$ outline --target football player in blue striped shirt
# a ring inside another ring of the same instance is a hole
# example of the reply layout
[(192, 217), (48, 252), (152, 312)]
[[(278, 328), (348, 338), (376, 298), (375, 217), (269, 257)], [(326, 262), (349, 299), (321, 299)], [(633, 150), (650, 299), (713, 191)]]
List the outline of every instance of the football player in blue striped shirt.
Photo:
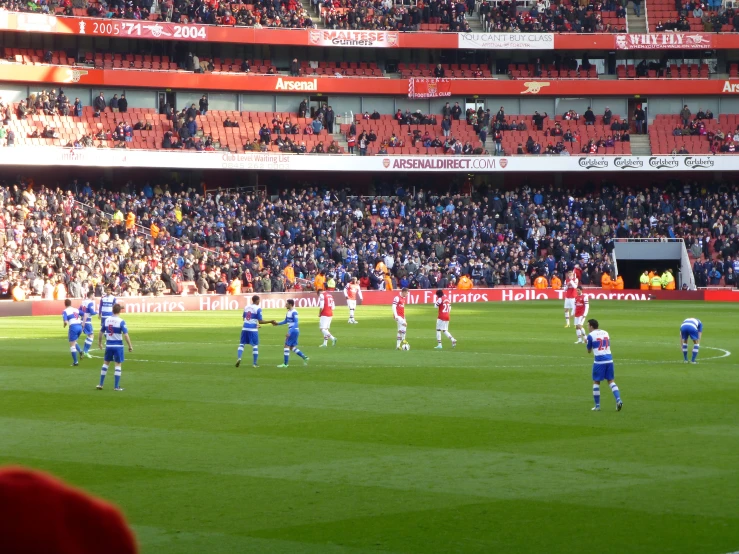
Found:
[(64, 328), (69, 327), (68, 332), (68, 337), (71, 355), (73, 360), (73, 366), (78, 366), (78, 353), (80, 350), (77, 341), (82, 333), (82, 319), (79, 310), (73, 308), (71, 299), (65, 299), (65, 308), (62, 314), (63, 320)]
[(682, 324), (680, 328), (681, 342), (682, 350), (684, 358), (684, 363), (688, 363), (688, 341), (689, 339), (693, 341), (692, 357), (690, 363), (695, 364), (699, 351), (700, 345), (699, 345), (702, 334), (703, 328), (702, 322), (695, 318), (687, 318)]
[(286, 337), (285, 344), (283, 352), (284, 356), (284, 363), (276, 367), (287, 368), (289, 364), (289, 356), (291, 351), (304, 360), (304, 365), (307, 365), (309, 358), (298, 349), (299, 328), (298, 325), (298, 312), (294, 308), (294, 300), (290, 299), (286, 301), (287, 312), (285, 320), (278, 322), (273, 322), (274, 325), (288, 325), (288, 333)]
[(107, 287), (107, 294), (101, 297), (98, 313), (98, 316), (101, 321), (101, 327), (99, 335), (98, 348), (102, 350), (102, 339), (106, 332), (106, 318), (113, 315), (113, 308), (116, 303), (116, 298), (112, 295), (113, 289), (112, 287)]
[(133, 351), (132, 344), (128, 333), (128, 329), (124, 320), (120, 318), (120, 314), (122, 306), (119, 304), (114, 304), (112, 310), (112, 315), (106, 318), (106, 328), (103, 330), (106, 336), (106, 346), (99, 384), (96, 388), (99, 390), (103, 389), (104, 382), (110, 362), (115, 362), (115, 374), (114, 391), (123, 391), (124, 389), (120, 387), (120, 382), (122, 370), (122, 364), (124, 360), (124, 349), (123, 340), (127, 344), (129, 352)]
[(87, 298), (82, 303), (79, 309), (80, 314), (82, 318), (83, 328), (83, 332), (86, 336), (86, 338), (82, 355), (88, 358), (92, 358), (89, 351), (94, 341), (94, 331), (92, 321), (93, 316), (97, 315), (94, 299), (94, 290), (91, 289), (87, 294)]
[(262, 311), (259, 306), (260, 300), (259, 296), (255, 295), (251, 298), (252, 304), (245, 307), (243, 314), (243, 323), (239, 347), (237, 350), (237, 358), (236, 367), (240, 366), (244, 349), (246, 344), (252, 345), (253, 367), (258, 367), (259, 328), (262, 324), (267, 323), (275, 324), (275, 321), (264, 322), (262, 316)]
[(607, 380), (616, 401), (616, 407), (617, 411), (621, 410), (623, 406), (619, 389), (614, 380), (614, 365), (610, 347), (610, 338), (607, 332), (599, 329), (599, 322), (593, 318), (588, 320), (589, 332), (587, 338), (587, 349), (588, 353), (594, 353), (594, 360), (592, 372), (593, 386), (593, 395), (595, 403), (594, 411), (600, 411), (600, 381)]

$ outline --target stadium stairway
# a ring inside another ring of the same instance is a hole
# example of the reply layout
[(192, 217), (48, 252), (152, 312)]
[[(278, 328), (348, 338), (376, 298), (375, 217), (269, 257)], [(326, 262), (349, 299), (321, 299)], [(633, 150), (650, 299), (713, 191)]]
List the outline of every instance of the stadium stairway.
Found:
[(632, 155), (645, 156), (650, 156), (652, 153), (650, 139), (648, 134), (640, 135), (633, 134), (630, 139), (631, 145), (631, 151)]
[(629, 2), (627, 8), (627, 32), (634, 34), (647, 34), (646, 6), (646, 2), (642, 2), (641, 7), (641, 16), (637, 17), (634, 11), (633, 3)]
[[(312, 19), (314, 27), (318, 29), (322, 29), (326, 28), (326, 27), (319, 13), (317, 13), (315, 7), (312, 5), (311, 0), (300, 0), (302, 6)], [(319, 5), (323, 5), (320, 2)]]

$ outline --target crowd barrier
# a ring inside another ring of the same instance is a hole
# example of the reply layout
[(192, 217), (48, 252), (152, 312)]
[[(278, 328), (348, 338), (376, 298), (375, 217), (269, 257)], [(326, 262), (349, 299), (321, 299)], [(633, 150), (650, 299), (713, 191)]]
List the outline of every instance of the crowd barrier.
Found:
[[(161, 313), (195, 311), (228, 311), (244, 309), (252, 294), (232, 295), (221, 295), (140, 297), (124, 297), (120, 299), (126, 313)], [(612, 290), (594, 288), (584, 290), (589, 299), (621, 301), (680, 300), (718, 302), (739, 302), (739, 291), (726, 290), (670, 291)], [(520, 288), (479, 288), (465, 291), (457, 290), (447, 291), (453, 303), (515, 302), (524, 301), (563, 300), (563, 290)], [(64, 302), (60, 300), (29, 300), (22, 302), (0, 302), (0, 317), (15, 316), (39, 316), (58, 315), (64, 310)], [(262, 309), (284, 309), (286, 299), (294, 299), (298, 308), (318, 308), (318, 298), (315, 292), (295, 292), (291, 293), (260, 293)], [(398, 291), (363, 291), (362, 305), (390, 305)], [(411, 290), (407, 301), (409, 305), (432, 304), (435, 298), (435, 290)], [(346, 306), (346, 300), (342, 292), (333, 292), (336, 306)]]

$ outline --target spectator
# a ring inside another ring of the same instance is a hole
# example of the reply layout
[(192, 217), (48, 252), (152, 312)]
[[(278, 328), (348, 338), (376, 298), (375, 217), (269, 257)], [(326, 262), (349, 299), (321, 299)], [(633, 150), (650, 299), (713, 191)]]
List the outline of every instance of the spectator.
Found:
[(114, 94), (110, 101), (109, 106), (111, 111), (115, 113), (118, 113), (119, 109), (119, 104), (118, 95)]
[(434, 76), (438, 78), (444, 78), (445, 74), (445, 70), (440, 63), (435, 66), (434, 71)]
[(641, 104), (637, 104), (634, 114), (634, 118), (636, 129), (637, 134), (642, 134), (646, 131), (645, 126), (646, 120), (646, 116)]
[(200, 115), (204, 116), (208, 114), (209, 109), (209, 105), (208, 94), (203, 94), (199, 102), (199, 105)]
[(97, 116), (98, 116), (107, 109), (107, 104), (104, 97), (103, 92), (100, 92), (98, 98), (97, 96), (93, 102), (93, 107)]
[(290, 66), (290, 75), (296, 77), (300, 75), (300, 66), (298, 61), (297, 58), (294, 58), (291, 63)]
[(584, 114), (583, 114), (586, 126), (591, 125), (595, 125), (595, 121), (596, 121), (595, 115), (590, 106), (588, 106), (588, 107)]
[(120, 98), (118, 101), (118, 109), (120, 113), (127, 113), (128, 103), (126, 97), (124, 93), (122, 93)]
[(689, 124), (691, 116), (691, 112), (689, 109), (687, 103), (683, 108), (680, 113), (680, 116), (682, 120), (684, 126), (687, 126)]

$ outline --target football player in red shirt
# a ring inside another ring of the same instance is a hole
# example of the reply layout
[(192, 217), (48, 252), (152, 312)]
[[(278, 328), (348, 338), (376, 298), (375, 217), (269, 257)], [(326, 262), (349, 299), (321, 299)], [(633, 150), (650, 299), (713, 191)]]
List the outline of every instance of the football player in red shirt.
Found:
[(436, 293), (435, 305), (438, 309), (438, 313), (436, 327), (436, 331), (437, 345), (434, 349), (442, 349), (442, 342), (441, 337), (443, 332), (445, 336), (451, 340), (452, 346), (454, 348), (457, 342), (448, 330), (450, 317), (451, 306), (450, 299), (444, 295), (444, 291), (440, 289)]

